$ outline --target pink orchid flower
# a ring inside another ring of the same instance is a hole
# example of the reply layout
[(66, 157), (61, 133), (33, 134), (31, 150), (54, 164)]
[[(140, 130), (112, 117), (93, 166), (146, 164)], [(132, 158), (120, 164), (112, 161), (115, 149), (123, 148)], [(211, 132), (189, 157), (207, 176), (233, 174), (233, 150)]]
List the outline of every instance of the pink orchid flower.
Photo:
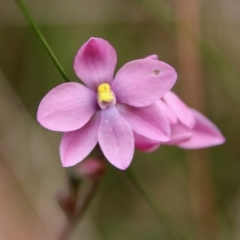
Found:
[[(207, 118), (202, 114), (196, 110), (189, 107), (173, 92), (169, 91), (159, 100), (156, 103), (161, 110), (167, 118), (170, 124), (171, 128), (171, 140), (163, 144), (166, 145), (175, 145), (181, 148), (188, 149), (194, 149), (205, 148), (222, 144), (225, 142), (225, 139), (218, 128)], [(161, 142), (154, 140), (149, 137), (142, 136), (134, 132), (135, 142), (136, 148), (143, 151), (151, 152), (157, 149), (161, 144)], [(154, 54), (147, 57), (144, 59), (153, 59), (157, 60), (158, 56)]]
[(129, 62), (122, 67), (117, 73), (115, 77), (113, 77), (117, 59), (115, 50), (106, 40), (98, 38), (90, 38), (78, 51), (74, 61), (74, 69), (77, 76), (84, 82), (86, 86), (73, 82), (61, 84), (50, 91), (42, 100), (38, 108), (37, 119), (41, 125), (50, 130), (64, 132), (60, 145), (60, 154), (62, 165), (65, 167), (73, 166), (83, 160), (93, 149), (98, 142), (103, 153), (110, 163), (120, 169), (126, 169), (132, 161), (134, 150), (134, 133), (144, 137), (149, 137), (155, 141), (165, 142), (170, 139), (170, 126), (167, 118), (155, 102), (166, 94), (172, 87), (176, 81), (177, 75), (174, 69), (167, 64), (161, 61), (153, 59), (141, 59)]
[[(207, 118), (202, 114), (196, 110), (188, 107), (175, 93), (170, 91), (165, 94), (161, 100), (157, 101), (157, 104), (161, 110), (169, 120), (171, 128), (171, 140), (163, 144), (166, 145), (175, 145), (181, 148), (186, 149), (197, 149), (210, 147), (222, 144), (225, 142), (225, 139), (218, 128)], [(138, 135), (140, 134), (135, 134), (135, 144), (138, 149), (144, 151), (150, 152), (157, 149), (161, 144), (160, 142)]]

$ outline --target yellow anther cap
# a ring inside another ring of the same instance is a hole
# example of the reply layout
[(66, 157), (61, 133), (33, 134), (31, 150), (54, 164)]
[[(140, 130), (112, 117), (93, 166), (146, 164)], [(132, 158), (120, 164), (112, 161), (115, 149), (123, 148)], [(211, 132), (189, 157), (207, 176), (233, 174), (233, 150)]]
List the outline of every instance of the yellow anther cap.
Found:
[(114, 101), (114, 95), (112, 93), (110, 85), (106, 83), (102, 83), (104, 84), (99, 85), (98, 90), (98, 94), (99, 100), (100, 102), (104, 102), (108, 103), (112, 101), (113, 99)]
[(112, 106), (116, 104), (116, 99), (114, 94), (112, 90), (111, 89), (110, 85), (106, 83), (102, 83), (104, 84), (100, 84), (97, 91), (98, 91), (98, 100), (99, 106), (103, 109), (109, 106)]

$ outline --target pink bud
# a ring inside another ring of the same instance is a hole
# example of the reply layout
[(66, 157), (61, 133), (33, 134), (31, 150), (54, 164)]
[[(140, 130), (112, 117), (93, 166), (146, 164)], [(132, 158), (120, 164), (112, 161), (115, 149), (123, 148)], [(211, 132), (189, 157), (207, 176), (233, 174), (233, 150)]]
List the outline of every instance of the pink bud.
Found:
[(101, 159), (97, 158), (88, 158), (81, 163), (77, 165), (75, 169), (75, 173), (81, 177), (86, 178), (100, 178), (106, 172), (106, 168), (104, 163)]

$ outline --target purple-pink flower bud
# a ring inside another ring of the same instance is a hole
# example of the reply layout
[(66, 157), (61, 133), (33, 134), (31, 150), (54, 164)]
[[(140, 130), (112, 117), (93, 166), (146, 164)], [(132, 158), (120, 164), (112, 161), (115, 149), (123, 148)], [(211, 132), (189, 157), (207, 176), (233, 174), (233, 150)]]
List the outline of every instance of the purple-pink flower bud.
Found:
[(105, 173), (106, 171), (106, 167), (102, 159), (96, 158), (90, 158), (86, 159), (75, 167), (75, 174), (83, 178), (98, 178), (102, 177)]

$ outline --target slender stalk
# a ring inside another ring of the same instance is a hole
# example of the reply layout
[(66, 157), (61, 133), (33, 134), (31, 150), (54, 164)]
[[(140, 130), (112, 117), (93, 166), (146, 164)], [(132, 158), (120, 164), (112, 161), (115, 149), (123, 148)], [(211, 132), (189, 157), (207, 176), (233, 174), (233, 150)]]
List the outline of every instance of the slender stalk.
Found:
[(69, 80), (65, 72), (60, 63), (51, 49), (45, 38), (42, 33), (35, 21), (29, 12), (26, 6), (22, 0), (14, 0), (30, 25), (42, 44), (45, 49), (49, 55), (56, 67), (59, 71), (62, 76), (66, 82), (69, 82)]
[(97, 191), (99, 184), (99, 179), (94, 179), (90, 184), (87, 192), (84, 198), (82, 200), (81, 197), (76, 207), (76, 214), (74, 216), (73, 220), (74, 224), (72, 225), (75, 225), (82, 217), (83, 216), (90, 205), (91, 202)]
[(163, 226), (165, 230), (167, 230), (168, 236), (169, 234), (170, 239), (174, 240), (175, 239), (182, 239), (186, 240), (188, 238), (187, 237), (183, 235), (182, 231), (171, 221), (170, 220), (168, 215), (165, 210), (163, 206), (163, 204), (159, 204), (159, 199), (158, 202), (158, 206), (156, 206), (154, 202), (150, 196), (151, 195), (142, 185), (136, 176), (135, 172), (131, 169), (128, 168), (125, 172), (126, 175), (134, 187), (141, 196), (149, 206), (151, 209), (155, 214), (158, 220)]
[(76, 206), (75, 213), (72, 218), (68, 219), (68, 221), (66, 221), (65, 225), (58, 239), (56, 240), (69, 240), (74, 230), (74, 229), (78, 223), (82, 218), (89, 206), (92, 201), (93, 197), (94, 197), (99, 185), (99, 179), (95, 178), (97, 179), (93, 179), (89, 185), (87, 190), (84, 196), (79, 197)]

